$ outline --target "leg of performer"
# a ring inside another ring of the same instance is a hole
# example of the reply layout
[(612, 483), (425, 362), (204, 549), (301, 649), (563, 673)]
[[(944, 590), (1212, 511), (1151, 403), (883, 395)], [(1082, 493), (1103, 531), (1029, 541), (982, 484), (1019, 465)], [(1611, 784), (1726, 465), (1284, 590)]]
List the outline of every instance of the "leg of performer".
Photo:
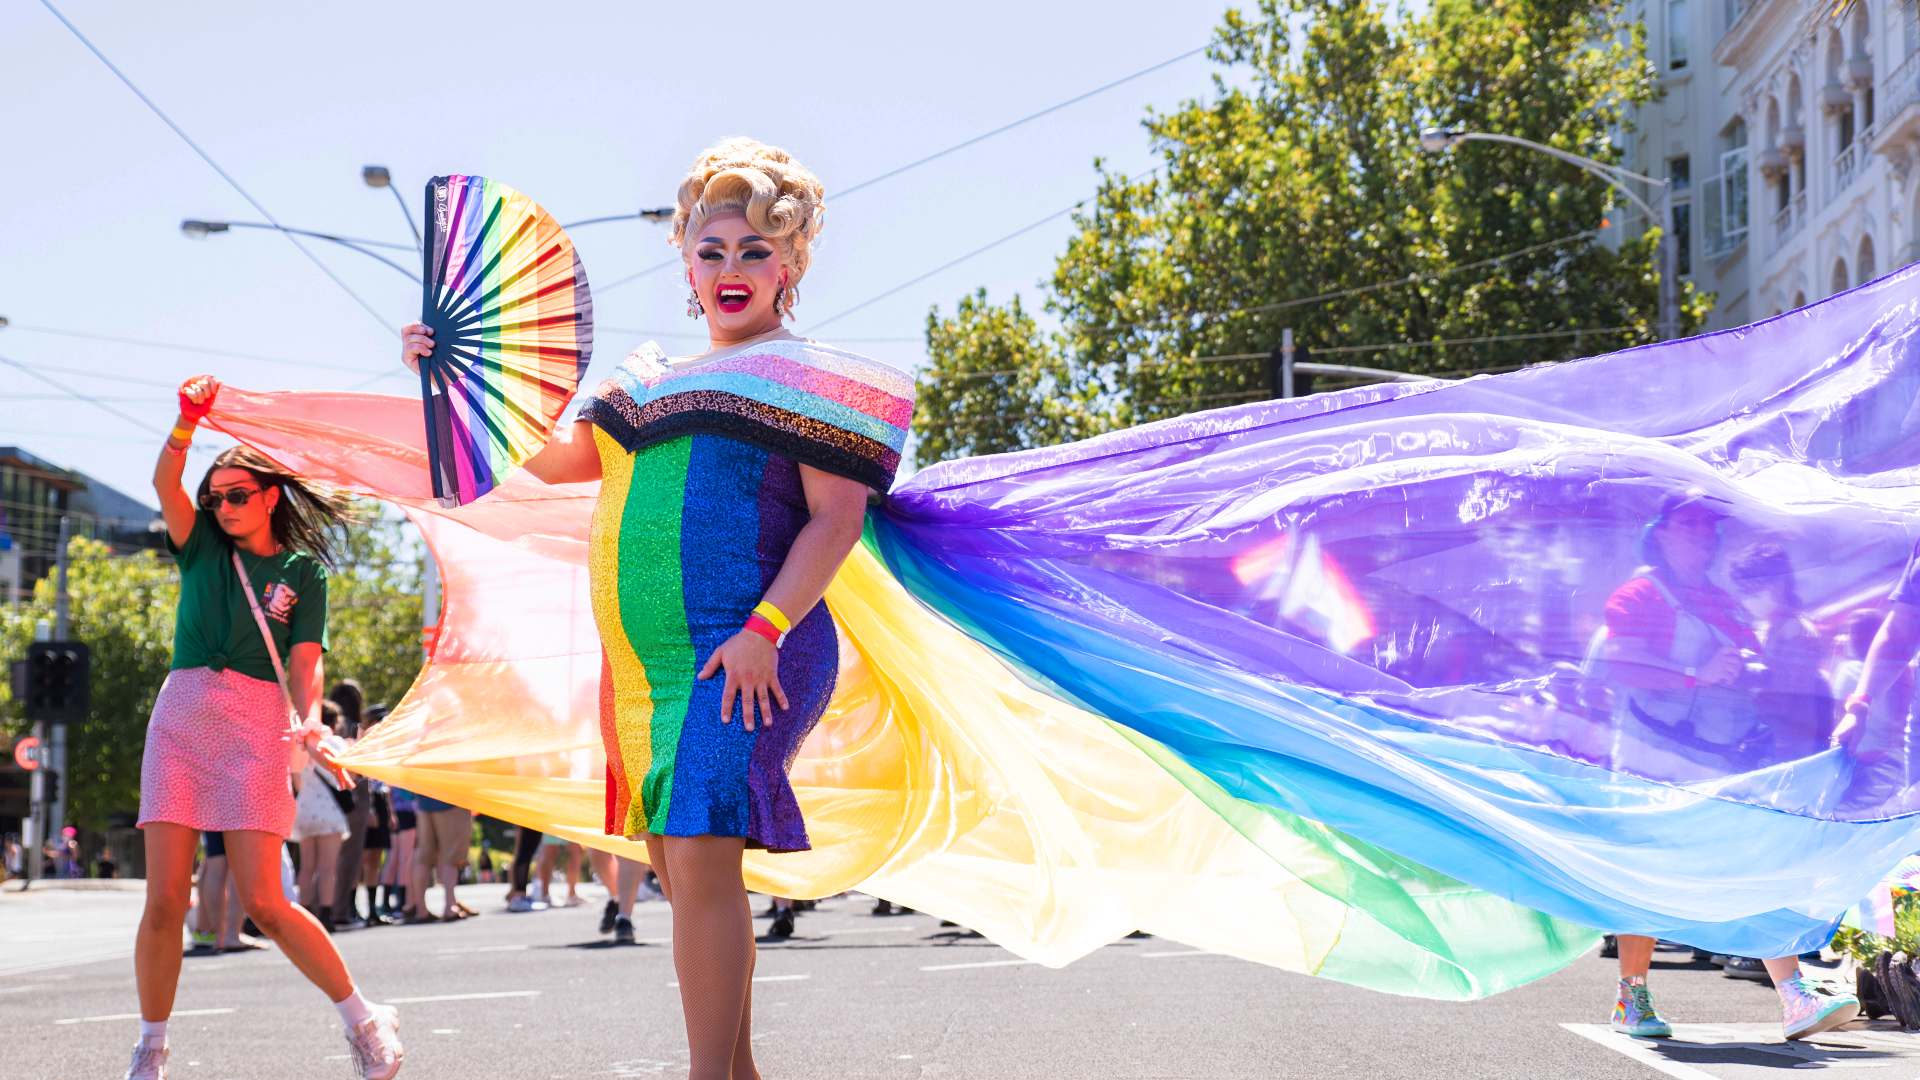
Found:
[(233, 831), (226, 833), (231, 871), (240, 886), (242, 901), (249, 916), (265, 935), (272, 939), (306, 977), (336, 1002), (350, 995), (354, 988), (340, 955), (316, 919), (303, 907), (288, 903), (280, 889), (278, 851), (279, 839), (269, 833), (254, 831)]
[(1855, 1018), (1861, 1012), (1857, 997), (1803, 979), (1798, 957), (1768, 958), (1764, 963), (1780, 997), (1783, 1011), (1783, 1033), (1788, 1040), (1796, 1040), (1841, 1026)]
[(1620, 980), (1611, 1025), (1614, 1030), (1641, 1037), (1670, 1037), (1673, 1031), (1667, 1021), (1658, 1014), (1647, 986), (1647, 979), (1656, 943), (1654, 938), (1638, 935), (1617, 934)]
[(392, 1006), (374, 1006), (357, 990), (333, 940), (309, 912), (287, 900), (281, 888), (279, 874), (280, 838), (270, 833), (248, 830), (225, 833), (231, 872), (240, 885), (243, 903), (252, 919), (308, 979), (333, 1002), (346, 1028), (348, 1041), (360, 1074), (373, 1080), (385, 1080), (398, 1071), (403, 1053), (397, 1036), (398, 1018)]
[(654, 872), (663, 898), (671, 905), (673, 896), (669, 882), (669, 875), (665, 850), (665, 837), (655, 834), (646, 834), (645, 841), (648, 853), (648, 861)]
[(196, 830), (175, 823), (151, 822), (142, 829), (147, 863), (146, 899), (136, 938), (135, 969), (141, 1016), (148, 1041), (163, 1046), (165, 1042), (165, 1024), (173, 1008), (182, 960), (181, 937), (190, 893), (194, 855), (200, 838)]
[(664, 839), (666, 862), (678, 899), (673, 912), (673, 947), (691, 1056), (690, 1080), (724, 1080), (737, 1075), (735, 1058), (741, 1041), (753, 956), (751, 913), (741, 871), (744, 841), (737, 837), (699, 836), (687, 837), (669, 836)]

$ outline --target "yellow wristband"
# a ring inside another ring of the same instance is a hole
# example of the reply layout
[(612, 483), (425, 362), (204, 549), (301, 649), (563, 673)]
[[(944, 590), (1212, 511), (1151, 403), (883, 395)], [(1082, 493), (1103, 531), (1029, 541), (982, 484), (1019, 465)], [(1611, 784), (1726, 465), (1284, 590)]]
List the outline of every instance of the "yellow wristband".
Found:
[(171, 432), (172, 437), (183, 442), (190, 443), (194, 433), (194, 429), (190, 427), (186, 427), (176, 426)]
[(754, 608), (754, 613), (763, 616), (778, 629), (782, 635), (789, 633), (792, 628), (791, 620), (769, 601), (763, 600)]

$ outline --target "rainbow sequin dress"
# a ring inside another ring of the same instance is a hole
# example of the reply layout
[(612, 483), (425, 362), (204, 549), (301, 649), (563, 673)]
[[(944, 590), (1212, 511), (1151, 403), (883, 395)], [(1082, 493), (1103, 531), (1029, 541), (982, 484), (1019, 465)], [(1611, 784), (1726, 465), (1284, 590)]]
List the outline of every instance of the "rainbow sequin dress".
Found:
[(729, 723), (719, 717), (723, 677), (695, 679), (712, 652), (738, 631), (776, 576), (808, 515), (799, 466), (807, 465), (887, 490), (897, 470), (912, 410), (912, 379), (896, 369), (810, 341), (780, 339), (683, 366), (670, 366), (652, 346), (635, 353), (596, 391), (579, 416), (593, 423), (604, 477), (590, 532), (591, 586), (605, 663), (601, 685), (601, 720), (608, 764), (606, 831), (611, 834), (744, 836), (749, 846), (778, 852), (807, 850), (806, 826), (786, 774), (800, 746), (826, 709), (838, 670), (838, 637), (825, 603), (799, 614), (780, 654), (779, 676), (790, 706), (776, 710), (773, 725), (746, 730), (738, 702)]

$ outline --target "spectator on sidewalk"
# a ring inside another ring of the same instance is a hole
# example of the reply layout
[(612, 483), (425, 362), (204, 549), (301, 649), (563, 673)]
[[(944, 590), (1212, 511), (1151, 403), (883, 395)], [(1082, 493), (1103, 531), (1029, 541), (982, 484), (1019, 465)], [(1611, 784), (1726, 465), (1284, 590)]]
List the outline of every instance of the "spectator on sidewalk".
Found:
[[(360, 881), (373, 798), (372, 784), (363, 782), (355, 786), (344, 803), (348, 835), (341, 848), (335, 885), (330, 904), (338, 928), (358, 929), (368, 924), (357, 911), (356, 896)], [(328, 697), (339, 709), (341, 716), (338, 734), (350, 744), (361, 736), (365, 721), (364, 694), (359, 684), (354, 679), (342, 679), (331, 688)], [(369, 915), (377, 914), (369, 902)]]
[(460, 867), (469, 862), (473, 820), (471, 811), (425, 796), (415, 795), (418, 817), (409, 922), (438, 921), (427, 908), (427, 896), (435, 871), (439, 871), (444, 892), (444, 902), (439, 919), (451, 921), (467, 917), (472, 912), (458, 903), (456, 893)]

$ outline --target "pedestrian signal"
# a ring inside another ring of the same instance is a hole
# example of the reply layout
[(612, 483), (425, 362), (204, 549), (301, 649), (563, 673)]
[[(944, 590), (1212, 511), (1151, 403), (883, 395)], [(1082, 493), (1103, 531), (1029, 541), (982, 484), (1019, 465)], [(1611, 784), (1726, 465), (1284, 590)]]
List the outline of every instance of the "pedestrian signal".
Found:
[(24, 708), (26, 719), (32, 722), (66, 723), (84, 721), (90, 706), (90, 649), (85, 643), (74, 641), (37, 642), (30, 645), (27, 660)]

